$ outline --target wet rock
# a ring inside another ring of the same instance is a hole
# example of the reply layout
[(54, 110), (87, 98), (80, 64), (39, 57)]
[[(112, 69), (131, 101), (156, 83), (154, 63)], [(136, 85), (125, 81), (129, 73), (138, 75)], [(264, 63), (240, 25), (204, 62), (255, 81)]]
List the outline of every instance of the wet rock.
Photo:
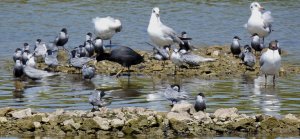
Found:
[(4, 123), (8, 122), (7, 118), (5, 117), (0, 117), (0, 123)]
[(41, 127), (41, 123), (39, 122), (33, 122), (33, 124), (36, 130), (37, 129)]
[(110, 127), (110, 123), (108, 119), (107, 118), (95, 117), (92, 119), (97, 123), (100, 128), (100, 129), (104, 130), (108, 130), (112, 127)]
[(71, 119), (63, 121), (63, 125), (70, 125), (75, 123), (73, 119)]
[(42, 122), (47, 123), (48, 123), (50, 119), (46, 117), (42, 117)]
[(11, 112), (12, 117), (20, 119), (23, 118), (27, 117), (32, 115), (31, 109), (29, 108), (21, 110), (18, 111), (15, 111)]
[(23, 120), (21, 119), (17, 121), (16, 124), (18, 127), (19, 128), (23, 131), (33, 131), (35, 127), (33, 123), (34, 122), (29, 119)]
[(212, 55), (215, 56), (219, 56), (220, 52), (217, 50), (216, 50), (212, 52)]
[(169, 112), (166, 117), (167, 117), (168, 120), (173, 119), (181, 121), (187, 120), (190, 121), (192, 120), (189, 114), (185, 112), (180, 113), (170, 112)]
[(6, 114), (8, 114), (10, 112), (16, 110), (14, 108), (6, 107), (4, 108), (0, 108), (0, 116), (6, 116)]
[(64, 109), (56, 109), (56, 110), (53, 114), (57, 116), (60, 115), (62, 115), (64, 113)]
[(88, 119), (84, 119), (82, 124), (80, 128), (81, 129), (85, 131), (87, 131), (93, 129), (99, 129), (100, 128), (98, 123), (94, 120), (90, 118), (86, 118)]
[(194, 108), (194, 105), (193, 105), (189, 103), (179, 103), (181, 104), (176, 104), (172, 107), (171, 111), (174, 112), (178, 112), (178, 113), (182, 112), (186, 112), (192, 114), (196, 112)]
[(224, 121), (228, 118), (233, 119), (237, 117), (238, 117), (238, 109), (236, 108), (220, 108), (222, 109), (218, 109), (214, 112), (213, 116), (219, 120)]
[(208, 124), (213, 122), (209, 115), (209, 113), (205, 113), (201, 111), (200, 111), (198, 112), (197, 112), (193, 114), (193, 118), (200, 122), (203, 122), (204, 124)]

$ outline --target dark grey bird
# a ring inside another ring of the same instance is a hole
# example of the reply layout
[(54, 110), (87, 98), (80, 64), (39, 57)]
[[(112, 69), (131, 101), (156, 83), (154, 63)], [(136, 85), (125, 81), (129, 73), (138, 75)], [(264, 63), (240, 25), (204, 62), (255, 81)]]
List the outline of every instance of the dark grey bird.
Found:
[(24, 65), (24, 71), (25, 75), (31, 79), (36, 80), (42, 79), (42, 78), (56, 75), (55, 73), (51, 73), (46, 71), (40, 70), (30, 66), (26, 65), (25, 67)]
[(23, 46), (23, 51), (27, 50), (28, 51), (30, 52), (30, 47), (28, 43), (24, 43)]
[(94, 47), (91, 40), (87, 40), (84, 44), (84, 46), (86, 50), (88, 55), (86, 56), (90, 57), (94, 55)]
[(89, 61), (93, 60), (95, 60), (89, 57), (73, 57), (75, 58), (71, 58), (70, 61), (70, 65), (77, 68), (82, 68), (84, 64), (88, 63)]
[(172, 102), (171, 106), (172, 105), (173, 105), (178, 102), (182, 100), (186, 100), (188, 97), (184, 91), (180, 90), (180, 86), (177, 84), (173, 84), (169, 86), (169, 88), (168, 86), (164, 92), (164, 97), (168, 100)]
[(103, 53), (104, 49), (103, 51), (103, 42), (101, 38), (100, 37), (96, 37), (93, 42), (94, 43), (92, 43), (94, 47), (95, 53), (100, 54), (98, 53)]
[(83, 45), (79, 45), (79, 46), (76, 51), (76, 56), (79, 57), (88, 57), (89, 54), (88, 53), (86, 49)]
[(95, 106), (100, 107), (98, 108), (104, 107), (110, 104), (111, 103), (110, 101), (106, 101), (106, 100), (102, 98), (106, 95), (104, 91), (100, 91), (102, 92), (95, 90), (89, 97), (89, 103), (93, 106), (93, 110), (95, 110)]
[(66, 28), (62, 28), (60, 32), (56, 38), (55, 37), (54, 43), (56, 46), (60, 46), (64, 48), (64, 45), (68, 42), (69, 36), (67, 32), (67, 29)]
[(241, 46), (239, 42), (239, 40), (242, 40), (237, 36), (236, 35), (233, 39), (230, 49), (232, 54), (235, 56), (239, 56), (239, 55), (241, 52)]
[(251, 70), (255, 70), (252, 68), (254, 67), (256, 62), (256, 58), (252, 52), (252, 49), (250, 47), (246, 47), (244, 53), (244, 60), (243, 58), (244, 66), (245, 64), (247, 68), (248, 66)]
[[(98, 54), (96, 58), (97, 61), (106, 60), (107, 60), (118, 63), (124, 67), (128, 68), (129, 75), (130, 77), (130, 68), (132, 65), (136, 65), (142, 63), (144, 60), (143, 56), (142, 56), (136, 52), (132, 49), (126, 46), (112, 45), (107, 45), (109, 46), (104, 46), (106, 47), (115, 48), (113, 49), (112, 49), (110, 53), (108, 53)], [(123, 69), (117, 73), (116, 76), (118, 76), (123, 70)]]
[(204, 111), (206, 108), (206, 102), (205, 97), (203, 93), (199, 93), (196, 98), (195, 104), (194, 107), (197, 112), (200, 111)]
[(184, 51), (188, 52), (194, 49), (195, 49), (194, 46), (191, 45), (190, 40), (192, 40), (192, 38), (187, 37), (187, 34), (184, 30), (181, 34), (181, 36), (179, 37), (182, 41), (184, 43), (179, 43), (179, 51), (185, 50)]
[(70, 54), (71, 58), (77, 57), (76, 56), (78, 47), (74, 47), (73, 50), (71, 50)]
[(256, 33), (252, 35), (251, 47), (255, 50), (255, 56), (256, 54), (256, 53), (258, 50), (261, 54), (261, 50), (262, 51), (264, 47), (263, 43), (261, 43), (260, 38), (257, 33)]
[(83, 79), (91, 79), (95, 76), (95, 72), (96, 70), (94, 66), (91, 66), (83, 65), (82, 70)]
[(57, 59), (58, 51), (47, 50), (47, 54), (45, 56), (45, 64), (46, 64), (50, 67), (58, 66), (59, 64), (58, 60)]
[(25, 50), (24, 52), (23, 50), (22, 57), (22, 61), (23, 65), (27, 65), (26, 64), (29, 59), (29, 54), (30, 54), (29, 50)]
[(38, 39), (37, 38), (36, 43), (34, 50), (34, 55), (38, 57), (40, 56), (44, 57), (47, 52), (47, 47), (45, 43), (41, 41), (43, 40), (39, 39)]
[(17, 59), (14, 66), (13, 73), (15, 77), (20, 77), (24, 74), (23, 70), (23, 66), (22, 62), (18, 59)]
[(22, 60), (22, 49), (20, 48), (16, 48), (15, 52), (13, 56), (14, 63), (15, 62), (17, 61), (15, 60)]

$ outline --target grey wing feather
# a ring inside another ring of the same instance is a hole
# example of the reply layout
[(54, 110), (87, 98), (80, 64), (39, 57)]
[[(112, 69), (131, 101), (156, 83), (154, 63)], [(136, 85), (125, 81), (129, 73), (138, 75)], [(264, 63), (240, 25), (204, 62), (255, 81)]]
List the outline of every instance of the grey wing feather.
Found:
[(171, 28), (167, 26), (162, 24), (161, 26), (163, 34), (167, 35), (167, 36), (172, 38), (174, 42), (178, 43), (182, 43), (183, 44), (182, 40), (179, 38), (178, 37), (176, 32)]

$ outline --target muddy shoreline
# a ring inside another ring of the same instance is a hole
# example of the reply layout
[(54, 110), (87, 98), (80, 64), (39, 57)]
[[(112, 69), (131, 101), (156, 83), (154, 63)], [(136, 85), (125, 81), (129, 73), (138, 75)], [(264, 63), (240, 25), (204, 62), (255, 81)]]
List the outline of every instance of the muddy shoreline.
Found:
[[(246, 66), (242, 64), (240, 59), (235, 57), (231, 54), (229, 46), (211, 46), (207, 47), (200, 47), (192, 53), (206, 57), (214, 58), (217, 60), (214, 62), (203, 63), (197, 67), (184, 67), (179, 69), (176, 74), (177, 76), (188, 77), (200, 77), (206, 79), (222, 79), (227, 78), (238, 77), (243, 74), (247, 74), (255, 76), (259, 76), (259, 55), (257, 58), (255, 66), (255, 70), (251, 71), (246, 69)], [(170, 60), (164, 61), (159, 61), (152, 58), (152, 52), (140, 51), (137, 52), (144, 56), (144, 62), (138, 65), (131, 66), (131, 75), (136, 76), (140, 75), (157, 76), (173, 76), (175, 71), (174, 64)], [(56, 72), (71, 73), (79, 74), (81, 71), (80, 69), (70, 66), (67, 62), (66, 53), (60, 52), (58, 56), (59, 61), (62, 61), (60, 66), (50, 68), (43, 63), (37, 63), (37, 68)], [(96, 65), (96, 70), (97, 74), (108, 75), (114, 75), (121, 70), (124, 69), (122, 74), (127, 75), (127, 69), (116, 63), (105, 60), (103, 61), (99, 61)], [(280, 71), (280, 77), (287, 76), (287, 73), (292, 74), (300, 74), (300, 67), (287, 63), (283, 62)], [(287, 52), (283, 51), (282, 57), (288, 56)], [(91, 61), (88, 64), (94, 65), (94, 61)]]
[(175, 105), (170, 112), (160, 112), (138, 107), (127, 107), (114, 109), (100, 108), (100, 110), (95, 112), (78, 110), (72, 111), (65, 111), (62, 109), (57, 109), (55, 112), (47, 113), (34, 112), (31, 108), (23, 109), (18, 109), (6, 107), (0, 109), (0, 135), (5, 136), (71, 136), (94, 137), (149, 137), (153, 138), (174, 137), (218, 136), (293, 136), (300, 136), (300, 118), (292, 114), (284, 115), (280, 118), (262, 114), (251, 114), (253, 115), (240, 114), (236, 108), (218, 109), (213, 113), (199, 112), (195, 111), (192, 104), (184, 103)]

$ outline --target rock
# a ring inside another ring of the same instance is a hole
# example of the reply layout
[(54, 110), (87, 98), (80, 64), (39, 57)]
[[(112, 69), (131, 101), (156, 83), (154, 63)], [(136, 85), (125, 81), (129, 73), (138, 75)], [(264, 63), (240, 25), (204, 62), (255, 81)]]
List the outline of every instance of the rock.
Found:
[(42, 117), (42, 122), (47, 123), (48, 123), (50, 119), (46, 117)]
[(194, 108), (194, 105), (193, 105), (189, 103), (182, 103), (178, 104), (175, 104), (171, 110), (171, 112), (178, 112), (178, 113), (182, 112), (186, 112), (192, 114), (196, 112)]
[(0, 117), (0, 123), (6, 123), (8, 121), (6, 117)]
[(215, 56), (219, 56), (220, 52), (217, 50), (216, 50), (212, 52), (212, 55)]
[(167, 119), (170, 119), (168, 120), (173, 119), (181, 121), (186, 121), (184, 120), (192, 121), (192, 120), (189, 114), (187, 113), (181, 113), (169, 112), (167, 115)]
[(12, 117), (20, 119), (23, 118), (27, 117), (32, 115), (31, 109), (29, 108), (21, 110), (18, 111), (14, 111), (12, 113), (11, 111)]
[(193, 114), (193, 118), (197, 120), (198, 121), (202, 122), (206, 124), (211, 123), (213, 122), (211, 118), (210, 118), (208, 113), (205, 113), (201, 111), (200, 111), (198, 112), (197, 112)]
[(73, 119), (68, 119), (70, 120), (65, 120), (63, 123), (63, 125), (69, 125), (70, 123), (70, 125), (75, 123)]
[(59, 116), (57, 115), (62, 115), (64, 113), (64, 109), (56, 109), (56, 112), (55, 110), (54, 115)]
[(125, 123), (125, 121), (123, 120), (118, 119), (115, 119), (111, 120), (111, 126), (115, 128), (118, 127), (122, 127)]
[(214, 112), (213, 116), (218, 119), (224, 121), (228, 118), (233, 119), (237, 117), (238, 117), (238, 109), (236, 108), (220, 108), (222, 109), (218, 109)]
[(4, 108), (0, 108), (0, 117), (6, 116), (6, 114), (10, 112), (16, 110), (14, 108), (6, 107)]
[(16, 123), (17, 127), (19, 128), (23, 131), (33, 131), (35, 127), (34, 125), (34, 121), (33, 123), (30, 119), (22, 120), (24, 119), (19, 119)]
[(82, 125), (81, 125), (80, 129), (87, 131), (93, 129), (99, 129), (100, 128), (98, 123), (94, 120), (90, 118), (85, 118), (83, 121)]
[(97, 123), (100, 128), (100, 129), (105, 130), (107, 130), (111, 128), (110, 125), (109, 120), (107, 118), (103, 118), (96, 116), (98, 117), (94, 117), (93, 120)]
[(39, 122), (33, 122), (33, 124), (36, 130), (37, 129), (41, 127), (41, 123)]
[(82, 126), (78, 123), (72, 123), (71, 126), (77, 130)]
[(300, 119), (295, 116), (296, 115), (290, 114), (286, 114), (288, 115), (285, 115), (284, 119), (288, 119), (300, 122)]

